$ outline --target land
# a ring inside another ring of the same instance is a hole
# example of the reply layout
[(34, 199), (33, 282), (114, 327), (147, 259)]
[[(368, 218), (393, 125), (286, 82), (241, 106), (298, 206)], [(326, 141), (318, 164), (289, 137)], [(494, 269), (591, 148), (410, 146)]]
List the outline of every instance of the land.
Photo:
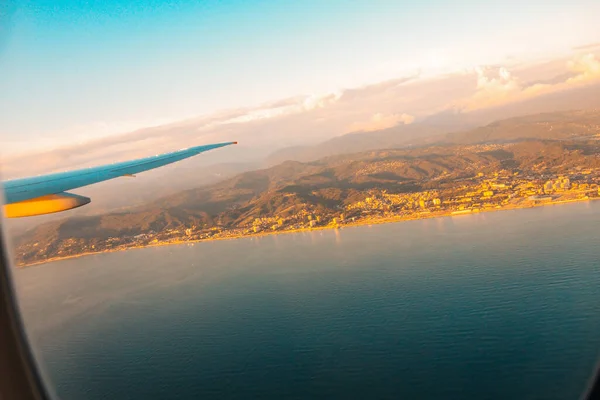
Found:
[(600, 110), (540, 114), (499, 121), (486, 126), (466, 131), (425, 137), (401, 148), (390, 148), (334, 155), (307, 162), (285, 161), (270, 168), (243, 173), (217, 183), (181, 192), (125, 211), (55, 221), (38, 226), (15, 239), (17, 263), (24, 266), (90, 254), (150, 246), (186, 243), (316, 229), (322, 229), (530, 207), (600, 198)]

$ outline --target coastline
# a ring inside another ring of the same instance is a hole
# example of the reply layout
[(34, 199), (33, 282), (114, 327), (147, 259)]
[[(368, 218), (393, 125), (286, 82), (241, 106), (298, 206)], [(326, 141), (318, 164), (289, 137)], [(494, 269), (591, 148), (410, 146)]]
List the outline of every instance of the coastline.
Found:
[(476, 211), (470, 210), (463, 212), (449, 211), (429, 212), (408, 216), (392, 216), (373, 218), (371, 219), (367, 218), (356, 221), (345, 223), (341, 225), (329, 225), (309, 228), (293, 229), (278, 231), (268, 231), (236, 236), (190, 240), (176, 240), (164, 242), (152, 243), (141, 246), (134, 246), (100, 251), (88, 252), (64, 256), (48, 258), (44, 260), (16, 266), (17, 269), (39, 266), (45, 264), (88, 256), (139, 249), (176, 245), (193, 244), (201, 242), (206, 242), (222, 240), (234, 240), (244, 238), (249, 238), (283, 234), (339, 229), (369, 225), (375, 225), (436, 218), (465, 216), (484, 213), (503, 211), (524, 209), (593, 201), (594, 200), (600, 200), (600, 197), (596, 198), (588, 198), (568, 199), (536, 204), (515, 205), (498, 208), (481, 209)]

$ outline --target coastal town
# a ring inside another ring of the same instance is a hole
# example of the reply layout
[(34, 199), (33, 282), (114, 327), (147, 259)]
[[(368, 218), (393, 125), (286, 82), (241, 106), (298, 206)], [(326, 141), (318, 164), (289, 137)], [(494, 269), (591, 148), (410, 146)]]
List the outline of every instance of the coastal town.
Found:
[[(511, 170), (502, 170), (490, 172), (476, 172), (470, 177), (454, 179), (444, 182), (441, 176), (434, 189), (411, 192), (395, 193), (385, 189), (372, 189), (365, 191), (363, 198), (333, 210), (320, 210), (308, 204), (295, 213), (286, 216), (270, 215), (255, 219), (249, 225), (236, 227), (218, 226), (206, 227), (193, 225), (156, 231), (152, 230), (132, 235), (93, 239), (71, 238), (61, 241), (58, 247), (45, 248), (39, 242), (27, 243), (17, 254), (18, 265), (23, 266), (89, 254), (152, 246), (186, 243), (208, 240), (227, 239), (278, 233), (331, 228), (341, 228), (349, 226), (448, 216), (455, 216), (482, 212), (522, 208), (596, 199), (600, 197), (600, 173), (595, 169), (577, 168), (562, 174), (535, 173), (531, 172), (523, 173)], [(39, 258), (39, 254), (49, 254), (48, 258)]]

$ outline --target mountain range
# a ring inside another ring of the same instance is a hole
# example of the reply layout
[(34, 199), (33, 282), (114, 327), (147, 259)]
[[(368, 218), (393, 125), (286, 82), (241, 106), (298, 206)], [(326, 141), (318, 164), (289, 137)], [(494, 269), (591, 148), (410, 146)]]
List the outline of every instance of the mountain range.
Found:
[[(217, 227), (224, 229), (251, 225), (255, 219), (285, 217), (305, 210), (331, 212), (367, 197), (371, 189), (384, 190), (394, 193), (411, 193), (434, 188), (446, 182), (471, 177), (480, 172), (490, 173), (502, 169), (558, 173), (577, 168), (600, 168), (600, 110), (589, 110), (538, 114), (501, 120), (482, 127), (461, 132), (436, 135), (432, 132), (428, 139), (435, 142), (394, 149), (381, 149), (326, 156), (317, 160), (304, 162), (288, 160), (272, 167), (244, 172), (218, 182), (179, 192), (122, 211), (105, 213), (101, 215), (70, 217), (42, 224), (14, 238), (17, 248), (27, 243), (41, 243), (40, 248), (51, 249), (70, 239), (100, 241), (108, 238), (196, 226), (207, 228)], [(380, 134), (384, 137), (390, 130)]]

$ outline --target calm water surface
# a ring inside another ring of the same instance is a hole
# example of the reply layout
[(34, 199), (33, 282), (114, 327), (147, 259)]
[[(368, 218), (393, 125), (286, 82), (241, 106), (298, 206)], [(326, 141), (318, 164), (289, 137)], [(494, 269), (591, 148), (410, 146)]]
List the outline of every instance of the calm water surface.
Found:
[(19, 270), (16, 275), (28, 328), (48, 377), (61, 399), (338, 398), (370, 398), (577, 399), (586, 385), (600, 350), (600, 202), (559, 206), (324, 231), (146, 249), (93, 256)]

